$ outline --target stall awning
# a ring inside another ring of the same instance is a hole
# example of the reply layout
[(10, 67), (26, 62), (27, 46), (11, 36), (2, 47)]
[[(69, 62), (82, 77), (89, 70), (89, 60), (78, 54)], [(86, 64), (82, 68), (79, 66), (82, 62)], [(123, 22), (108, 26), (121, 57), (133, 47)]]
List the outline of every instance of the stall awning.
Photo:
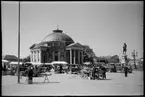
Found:
[(63, 61), (54, 61), (50, 64), (69, 64), (67, 62)]
[(92, 64), (90, 62), (85, 62), (84, 64), (88, 65)]
[[(18, 62), (10, 62), (10, 64), (18, 64)], [(22, 62), (19, 62), (20, 65), (22, 65)]]
[(8, 62), (10, 61), (4, 60), (1, 61), (4, 62)]

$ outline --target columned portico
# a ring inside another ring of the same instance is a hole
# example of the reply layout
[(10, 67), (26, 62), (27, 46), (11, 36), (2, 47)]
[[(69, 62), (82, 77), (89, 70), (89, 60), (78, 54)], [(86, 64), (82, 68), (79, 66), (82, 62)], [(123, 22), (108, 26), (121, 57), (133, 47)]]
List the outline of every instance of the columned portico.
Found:
[(73, 48), (69, 48), (66, 50), (68, 50), (70, 54), (69, 55), (70, 61), (67, 63), (74, 64), (79, 64), (83, 63), (83, 53), (82, 49), (76, 48), (77, 49)]

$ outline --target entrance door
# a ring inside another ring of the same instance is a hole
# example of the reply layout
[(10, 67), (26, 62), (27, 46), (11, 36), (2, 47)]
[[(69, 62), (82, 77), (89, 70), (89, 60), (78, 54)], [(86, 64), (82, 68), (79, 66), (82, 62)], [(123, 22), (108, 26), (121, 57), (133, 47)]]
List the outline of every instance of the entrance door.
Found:
[(58, 55), (55, 56), (55, 61), (58, 61)]
[(56, 51), (55, 54), (54, 59), (55, 57), (54, 61), (58, 61), (58, 51)]

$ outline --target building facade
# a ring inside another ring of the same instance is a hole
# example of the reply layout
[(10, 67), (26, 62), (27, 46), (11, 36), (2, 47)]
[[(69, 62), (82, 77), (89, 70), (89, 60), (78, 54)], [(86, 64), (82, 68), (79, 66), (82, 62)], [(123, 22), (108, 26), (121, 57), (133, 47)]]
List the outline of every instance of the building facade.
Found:
[(49, 34), (45, 37), (44, 38), (41, 42), (37, 44), (33, 44), (30, 48), (31, 55), (30, 58), (31, 62), (44, 63), (50, 63), (54, 61), (65, 61), (70, 64), (83, 64), (84, 52), (84, 46), (79, 43), (75, 43), (71, 37), (63, 33), (63, 30), (62, 30), (56, 29), (58, 30), (52, 30), (54, 31), (50, 34)]

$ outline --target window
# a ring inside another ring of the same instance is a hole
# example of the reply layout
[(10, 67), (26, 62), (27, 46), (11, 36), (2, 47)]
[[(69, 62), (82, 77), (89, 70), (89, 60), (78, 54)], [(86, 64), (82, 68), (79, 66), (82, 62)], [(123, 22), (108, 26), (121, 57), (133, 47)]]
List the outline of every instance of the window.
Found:
[(46, 44), (49, 46), (50, 46), (50, 43)]
[(58, 42), (58, 47), (60, 47), (60, 42)]
[(52, 46), (54, 46), (54, 43), (52, 41)]
[(63, 47), (63, 43), (61, 43), (60, 46)]

